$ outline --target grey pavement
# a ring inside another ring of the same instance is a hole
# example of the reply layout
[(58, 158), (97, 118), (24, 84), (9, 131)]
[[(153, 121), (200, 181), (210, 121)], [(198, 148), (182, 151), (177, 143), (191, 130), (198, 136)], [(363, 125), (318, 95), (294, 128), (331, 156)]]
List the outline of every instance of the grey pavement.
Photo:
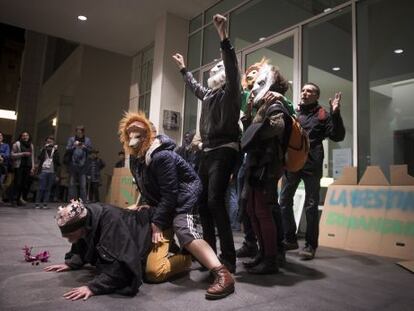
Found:
[[(301, 261), (295, 252), (288, 253), (286, 266), (277, 275), (263, 276), (254, 276), (246, 273), (241, 262), (237, 262), (236, 282), (236, 293), (224, 299), (217, 301), (208, 301), (203, 297), (209, 282), (209, 273), (198, 269), (198, 264), (194, 264), (193, 269), (189, 274), (170, 282), (156, 285), (144, 284), (134, 298), (117, 295), (95, 296), (86, 301), (66, 301), (61, 295), (73, 287), (79, 287), (92, 278), (94, 270), (90, 269), (60, 273), (43, 272), (42, 269), (48, 264), (32, 265), (24, 261), (22, 247), (26, 245), (34, 247), (34, 252), (49, 250), (51, 254), (50, 263), (62, 263), (65, 252), (71, 247), (66, 240), (62, 239), (54, 221), (56, 206), (46, 210), (36, 210), (32, 208), (15, 208), (1, 206), (0, 211), (0, 310), (63, 310), (192, 310), (196, 311), (207, 310), (336, 310), (391, 310), (395, 311), (414, 310), (414, 275), (395, 264), (397, 260), (320, 247), (314, 261)], [(241, 233), (235, 233), (235, 239), (238, 247), (242, 240)]]

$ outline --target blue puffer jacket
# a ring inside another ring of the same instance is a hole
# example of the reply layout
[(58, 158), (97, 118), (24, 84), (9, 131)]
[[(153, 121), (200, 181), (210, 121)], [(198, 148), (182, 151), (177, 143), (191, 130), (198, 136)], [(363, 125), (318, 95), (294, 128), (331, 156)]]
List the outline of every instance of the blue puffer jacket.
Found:
[(173, 218), (176, 214), (187, 213), (191, 213), (198, 202), (202, 191), (202, 185), (198, 176), (192, 167), (180, 156), (174, 152), (175, 144), (170, 138), (164, 135), (158, 135), (147, 152), (145, 158), (130, 157), (130, 166), (131, 172), (137, 182), (138, 188), (143, 198), (144, 202), (151, 206), (151, 221), (163, 230), (167, 228), (171, 227)]

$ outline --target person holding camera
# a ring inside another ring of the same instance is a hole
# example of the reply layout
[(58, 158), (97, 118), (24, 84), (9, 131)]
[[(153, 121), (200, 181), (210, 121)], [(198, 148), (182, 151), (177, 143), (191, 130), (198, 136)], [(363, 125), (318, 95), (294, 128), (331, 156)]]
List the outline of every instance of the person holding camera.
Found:
[(38, 157), (39, 163), (38, 169), (39, 175), (39, 189), (37, 193), (36, 200), (35, 208), (41, 208), (40, 203), (43, 203), (43, 208), (47, 208), (47, 204), (50, 200), (50, 195), (52, 187), (55, 181), (57, 172), (60, 166), (59, 154), (53, 136), (50, 136), (45, 139), (45, 144), (43, 148), (42, 148)]
[[(92, 144), (90, 138), (85, 136), (85, 127), (80, 125), (76, 127), (75, 131), (75, 136), (70, 137), (67, 142), (66, 151), (64, 158), (65, 161), (68, 166), (70, 176), (69, 183), (69, 190), (68, 199), (76, 199), (80, 197), (82, 201), (86, 202), (86, 178), (88, 159), (89, 154), (92, 149)], [(77, 188), (79, 186), (79, 194)]]

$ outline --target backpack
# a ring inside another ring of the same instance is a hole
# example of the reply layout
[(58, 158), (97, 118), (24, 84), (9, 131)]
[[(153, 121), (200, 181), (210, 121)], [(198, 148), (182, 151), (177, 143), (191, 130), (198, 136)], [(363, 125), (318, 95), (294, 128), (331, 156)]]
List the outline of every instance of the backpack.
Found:
[(42, 164), (42, 169), (50, 169), (52, 167), (53, 161), (53, 157), (55, 150), (55, 148), (53, 148), (50, 157), (48, 154), (46, 149), (45, 152), (45, 157), (46, 157)]
[(302, 127), (296, 117), (292, 116), (287, 110), (282, 103), (278, 102), (280, 103), (276, 105), (271, 105), (268, 109), (266, 113), (268, 116), (275, 111), (279, 111), (283, 112), (285, 116), (285, 120), (288, 120), (288, 124), (285, 128), (285, 138), (282, 144), (283, 149), (284, 153), (284, 159), (285, 169), (290, 172), (296, 172), (303, 168), (307, 160), (310, 147), (309, 138), (307, 133)]

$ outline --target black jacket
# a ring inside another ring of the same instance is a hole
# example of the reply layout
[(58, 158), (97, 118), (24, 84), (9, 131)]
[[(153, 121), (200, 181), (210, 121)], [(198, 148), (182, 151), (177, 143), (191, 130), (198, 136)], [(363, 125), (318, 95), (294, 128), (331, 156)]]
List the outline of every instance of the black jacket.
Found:
[[(43, 164), (46, 158), (46, 151), (48, 155), (50, 158), (50, 156), (52, 152), (52, 148), (42, 148), (40, 153), (38, 157), (39, 163), (38, 169), (38, 173), (41, 173), (42, 167)], [(58, 150), (55, 150), (53, 157), (54, 171), (56, 174), (60, 166), (60, 159)]]
[(146, 154), (145, 159), (130, 156), (130, 166), (131, 172), (135, 179), (139, 190), (143, 198), (144, 202), (151, 206), (151, 221), (162, 229), (171, 227), (173, 219), (176, 214), (187, 213), (191, 213), (198, 202), (202, 189), (202, 185), (198, 176), (192, 167), (180, 156), (174, 152), (175, 144), (170, 138), (164, 135), (159, 135), (154, 141)]
[(238, 64), (235, 52), (228, 39), (221, 41), (221, 46), (226, 77), (226, 82), (223, 88), (214, 90), (201, 86), (185, 68), (181, 70), (186, 84), (190, 89), (202, 102), (202, 108), (200, 120), (200, 133), (203, 145), (203, 149), (207, 147), (211, 148), (232, 142), (238, 142), (240, 135), (239, 121), (241, 104), (241, 94), (242, 94)]
[(94, 204), (87, 205), (88, 212), (87, 229), (87, 233), (86, 237), (73, 244), (70, 252), (65, 255), (65, 263), (73, 269), (77, 269), (88, 263), (96, 266), (98, 273), (93, 280), (88, 283), (89, 289), (95, 294), (107, 294), (113, 292), (125, 295), (135, 295), (142, 283), (142, 270), (151, 245), (151, 239), (149, 223), (149, 215), (147, 210), (139, 212), (122, 209), (108, 205)]
[(324, 153), (322, 142), (326, 137), (336, 142), (342, 141), (345, 137), (345, 129), (342, 118), (339, 112), (334, 114), (329, 113), (321, 106), (317, 102), (309, 105), (300, 105), (297, 114), (298, 121), (308, 134), (310, 143), (310, 150), (308, 155), (308, 159), (301, 171), (309, 174), (313, 174), (318, 176), (322, 176), (322, 172)]

